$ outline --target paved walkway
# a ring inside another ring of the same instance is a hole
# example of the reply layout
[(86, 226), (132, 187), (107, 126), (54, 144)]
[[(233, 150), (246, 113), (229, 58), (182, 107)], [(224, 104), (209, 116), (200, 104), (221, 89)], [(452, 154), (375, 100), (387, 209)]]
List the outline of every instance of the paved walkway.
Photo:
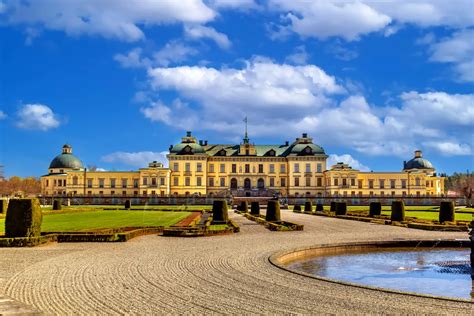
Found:
[(374, 240), (389, 240), (395, 238), (467, 238), (465, 233), (432, 232), (292, 213), (284, 210), (283, 219), (306, 224), (303, 232), (271, 232), (259, 225), (233, 213), (231, 217), (241, 226), (241, 232), (235, 235), (195, 238), (169, 238), (150, 235), (134, 239), (126, 243), (76, 244), (55, 244), (29, 249), (0, 249), (0, 293), (32, 306), (46, 313), (59, 314), (75, 313), (82, 314), (100, 313), (111, 314), (176, 314), (191, 313), (195, 314), (214, 313), (247, 314), (315, 313), (334, 314), (411, 314), (416, 313), (469, 315), (474, 310), (471, 304), (393, 294), (345, 286), (303, 277), (274, 267), (268, 261), (268, 257), (277, 251), (318, 244)]

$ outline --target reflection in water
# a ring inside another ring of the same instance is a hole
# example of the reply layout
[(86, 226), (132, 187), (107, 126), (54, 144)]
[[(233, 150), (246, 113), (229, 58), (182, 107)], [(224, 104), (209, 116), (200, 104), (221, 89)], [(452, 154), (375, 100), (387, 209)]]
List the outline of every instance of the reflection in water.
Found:
[(467, 299), (474, 297), (474, 286), (470, 276), (471, 269), (469, 263), (469, 251), (456, 249), (416, 249), (392, 249), (382, 251), (372, 252), (341, 254), (308, 258), (289, 264), (288, 268), (319, 276), (360, 284), (416, 293)]

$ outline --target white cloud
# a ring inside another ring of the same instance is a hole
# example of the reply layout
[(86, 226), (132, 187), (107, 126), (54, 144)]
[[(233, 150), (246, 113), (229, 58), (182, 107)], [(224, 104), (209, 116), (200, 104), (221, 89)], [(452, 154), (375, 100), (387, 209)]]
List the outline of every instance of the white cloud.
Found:
[(155, 64), (161, 66), (167, 66), (171, 64), (178, 63), (185, 61), (190, 56), (196, 55), (198, 52), (197, 50), (184, 44), (184, 43), (174, 40), (176, 41), (171, 41), (164, 46), (161, 50), (153, 54), (154, 58)]
[(456, 142), (444, 141), (441, 141), (437, 142), (428, 142), (424, 143), (424, 146), (434, 149), (444, 155), (450, 156), (457, 155), (471, 155), (472, 153), (472, 149), (470, 145), (466, 144), (460, 144)]
[(226, 35), (215, 30), (214, 28), (201, 25), (187, 25), (184, 27), (185, 35), (190, 39), (194, 39), (194, 40), (198, 39), (207, 38), (211, 39), (221, 48), (226, 49), (230, 48), (232, 44)]
[(218, 9), (233, 9), (244, 10), (255, 9), (259, 7), (255, 0), (210, 0), (209, 3), (211, 7)]
[(17, 126), (20, 128), (45, 131), (49, 129), (58, 127), (61, 124), (57, 117), (49, 107), (45, 105), (39, 104), (27, 104), (22, 106), (20, 110), (17, 113), (18, 119)]
[(114, 56), (114, 60), (116, 60), (122, 67), (127, 68), (146, 68), (150, 66), (151, 66), (151, 60), (147, 58), (143, 58), (142, 55), (142, 49), (140, 48), (135, 48), (131, 50), (125, 55), (123, 54), (117, 54)]
[(454, 70), (456, 73), (456, 79), (460, 81), (474, 82), (474, 29), (468, 29), (453, 33), (450, 37), (445, 38), (438, 42), (430, 43), (430, 53), (431, 51), (430, 61), (444, 63), (449, 63), (454, 65)]
[(302, 65), (306, 64), (308, 59), (309, 59), (309, 54), (307, 53), (304, 45), (302, 45), (296, 47), (293, 54), (290, 55), (285, 58), (285, 61), (292, 64), (298, 65)]
[(135, 167), (147, 167), (149, 162), (156, 161), (163, 163), (167, 167), (167, 160), (166, 156), (168, 153), (167, 151), (159, 152), (144, 151), (138, 152), (126, 152), (118, 151), (120, 152), (115, 152), (102, 157), (101, 160), (108, 163), (118, 163), (127, 165)]
[(113, 38), (128, 41), (142, 40), (145, 36), (140, 26), (145, 25), (156, 25), (168, 23), (204, 23), (213, 19), (216, 13), (201, 0), (162, 1), (146, 0), (137, 1), (121, 0), (88, 0), (74, 1), (52, 0), (35, 1), (31, 0), (12, 0), (7, 3), (4, 11), (8, 12), (4, 21), (10, 24), (17, 24), (31, 26), (39, 26), (47, 29), (64, 31), (69, 35), (98, 35), (108, 38)]
[(327, 169), (330, 169), (331, 166), (337, 164), (338, 162), (342, 162), (346, 164), (347, 164), (354, 169), (356, 169), (362, 171), (370, 171), (370, 168), (364, 165), (350, 155), (348, 154), (344, 154), (342, 155), (330, 154), (327, 160)]
[(348, 1), (344, 0), (318, 1), (309, 2), (304, 0), (270, 0), (269, 7), (285, 14), (287, 23), (281, 22), (286, 26), (299, 35), (305, 37), (313, 37), (322, 39), (330, 37), (341, 37), (348, 41), (358, 40), (362, 36), (374, 32), (383, 32), (387, 37), (393, 34), (406, 24), (413, 24), (423, 28), (435, 26), (446, 26), (460, 29), (474, 25), (472, 14), (473, 7), (471, 0), (458, 0), (454, 2), (443, 0), (414, 0), (410, 1), (400, 0), (385, 1), (371, 0)]
[(5, 119), (7, 116), (7, 114), (1, 110), (0, 111), (0, 120)]

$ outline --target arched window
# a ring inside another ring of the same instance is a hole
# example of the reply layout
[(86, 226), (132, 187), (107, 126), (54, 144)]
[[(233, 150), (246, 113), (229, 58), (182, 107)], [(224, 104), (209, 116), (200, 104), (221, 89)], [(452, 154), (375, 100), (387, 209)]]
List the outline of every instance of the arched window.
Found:
[(78, 178), (79, 177), (75, 176), (73, 178), (73, 185), (78, 185)]
[(250, 189), (251, 187), (251, 180), (248, 178), (247, 177), (244, 181), (244, 188), (246, 189)]
[(415, 184), (416, 186), (420, 186), (420, 178), (416, 178), (415, 180)]
[(259, 178), (257, 182), (257, 185), (258, 189), (263, 189), (265, 187), (264, 180), (263, 178)]
[(237, 179), (236, 178), (232, 178), (230, 182), (230, 185), (231, 189), (237, 189), (238, 185), (237, 183)]

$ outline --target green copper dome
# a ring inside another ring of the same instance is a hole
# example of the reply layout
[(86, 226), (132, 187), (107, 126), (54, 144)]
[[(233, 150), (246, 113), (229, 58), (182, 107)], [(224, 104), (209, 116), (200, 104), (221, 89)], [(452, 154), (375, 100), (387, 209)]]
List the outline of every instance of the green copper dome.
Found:
[[(175, 145), (170, 149), (170, 153), (173, 154), (198, 154), (205, 153), (205, 152), (202, 146), (196, 143), (180, 143)], [(186, 148), (189, 148), (190, 152), (189, 151), (188, 153)]]
[[(301, 155), (308, 154), (325, 154), (324, 150), (319, 146), (315, 144), (311, 143), (301, 143), (303, 144), (298, 144), (294, 145), (291, 149), (291, 154)], [(306, 153), (307, 150), (308, 152)]]
[(51, 163), (49, 167), (50, 169), (53, 168), (74, 169), (80, 169), (84, 168), (82, 163), (77, 157), (72, 154), (66, 153), (62, 153), (54, 158)]
[(416, 150), (418, 151), (415, 151), (415, 157), (407, 162), (404, 162), (404, 170), (415, 169), (434, 169), (434, 168), (430, 161), (426, 159), (423, 158), (422, 153), (420, 150)]

